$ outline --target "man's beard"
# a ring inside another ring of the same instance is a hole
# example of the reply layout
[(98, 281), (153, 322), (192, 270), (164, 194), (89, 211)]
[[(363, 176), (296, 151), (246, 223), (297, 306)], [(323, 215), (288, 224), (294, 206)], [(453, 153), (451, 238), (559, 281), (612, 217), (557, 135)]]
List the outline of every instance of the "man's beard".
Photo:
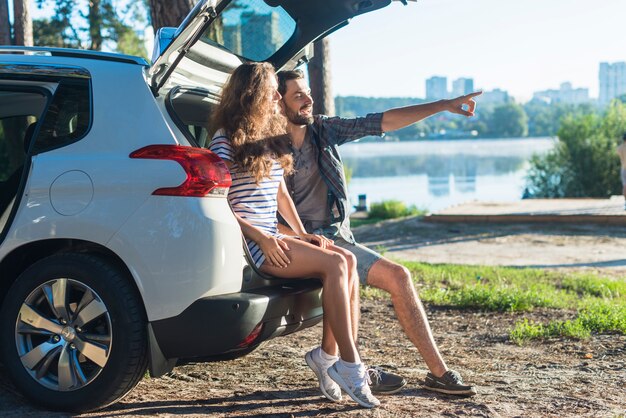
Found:
[(308, 116), (301, 115), (300, 113), (292, 110), (285, 107), (285, 111), (286, 117), (291, 124), (298, 125), (307, 125), (313, 123), (314, 119), (312, 115)]

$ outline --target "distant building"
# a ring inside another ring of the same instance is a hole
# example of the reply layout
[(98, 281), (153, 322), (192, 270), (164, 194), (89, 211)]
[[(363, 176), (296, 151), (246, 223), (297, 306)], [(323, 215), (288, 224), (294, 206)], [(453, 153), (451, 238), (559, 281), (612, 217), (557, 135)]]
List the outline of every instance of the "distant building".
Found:
[(447, 83), (447, 78), (439, 76), (434, 76), (426, 80), (426, 100), (448, 98)]
[(224, 46), (229, 49), (233, 53), (238, 55), (242, 55), (241, 24), (235, 25), (225, 25), (223, 29), (224, 35)]
[(553, 89), (535, 92), (533, 95), (533, 100), (540, 100), (549, 103), (558, 103), (577, 104), (589, 102), (589, 92), (587, 88), (572, 88), (571, 83), (565, 82), (560, 85), (560, 89), (557, 90)]
[(478, 99), (480, 104), (496, 104), (505, 103), (509, 101), (509, 97), (508, 92), (500, 89), (495, 89), (490, 91), (484, 91), (482, 95)]
[(613, 99), (621, 95), (626, 94), (626, 62), (620, 62), (612, 63), (601, 62), (599, 68), (599, 103), (602, 105), (606, 105)]
[(278, 46), (282, 45), (282, 38), (279, 26), (279, 16), (275, 11), (268, 14), (258, 14), (252, 11), (245, 11), (241, 13), (242, 30), (246, 32), (241, 37), (241, 50), (243, 55), (254, 60), (263, 60), (270, 57), (276, 51)]
[(472, 78), (460, 78), (453, 81), (452, 84), (452, 97), (456, 97), (470, 93), (474, 91), (474, 83)]

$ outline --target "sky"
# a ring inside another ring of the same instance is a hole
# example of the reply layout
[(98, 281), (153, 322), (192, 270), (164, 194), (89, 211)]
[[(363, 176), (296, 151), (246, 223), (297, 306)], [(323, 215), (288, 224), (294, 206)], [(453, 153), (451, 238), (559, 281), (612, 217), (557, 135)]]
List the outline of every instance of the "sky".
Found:
[[(425, 97), (425, 79), (435, 75), (448, 77), (449, 89), (453, 80), (460, 77), (473, 78), (475, 87), (484, 90), (503, 89), (520, 101), (530, 100), (534, 91), (559, 88), (561, 82), (571, 82), (574, 88), (588, 88), (591, 97), (597, 98), (599, 62), (626, 61), (626, 0), (419, 0), (404, 6), (397, 0), (384, 9), (355, 17), (349, 25), (330, 35), (333, 91), (335, 95), (354, 95), (376, 97)], [(35, 18), (51, 12), (34, 10)]]
[(348, 26), (331, 35), (331, 59), (334, 94), (379, 97), (425, 97), (425, 79), (435, 75), (447, 76), (450, 90), (452, 80), (461, 77), (473, 78), (475, 87), (487, 90), (499, 88), (507, 91), (519, 101), (531, 99), (534, 91), (559, 88), (562, 82), (570, 81), (574, 88), (588, 88), (591, 97), (597, 98), (599, 62), (626, 61), (626, 0), (420, 0), (405, 6), (395, 1), (385, 9), (354, 18)]

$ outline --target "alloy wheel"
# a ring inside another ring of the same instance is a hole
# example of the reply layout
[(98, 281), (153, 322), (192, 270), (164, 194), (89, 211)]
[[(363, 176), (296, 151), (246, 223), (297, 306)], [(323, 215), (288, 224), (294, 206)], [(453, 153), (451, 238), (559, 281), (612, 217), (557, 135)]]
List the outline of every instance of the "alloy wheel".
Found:
[(63, 392), (76, 390), (86, 386), (96, 378), (104, 368), (108, 360), (112, 344), (112, 332), (111, 319), (107, 308), (97, 293), (81, 282), (65, 278), (60, 278), (45, 282), (33, 290), (21, 305), (15, 328), (15, 340), (19, 357), (22, 364), (31, 377), (46, 388)]

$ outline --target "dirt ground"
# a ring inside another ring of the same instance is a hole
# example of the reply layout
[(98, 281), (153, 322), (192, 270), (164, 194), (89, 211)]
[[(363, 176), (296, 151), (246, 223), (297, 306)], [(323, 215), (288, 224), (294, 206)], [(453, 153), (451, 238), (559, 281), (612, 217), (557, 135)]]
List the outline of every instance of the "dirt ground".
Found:
[[(427, 371), (416, 350), (404, 336), (388, 299), (363, 302), (360, 344), (363, 358), (370, 364), (381, 365), (406, 377), (409, 383), (399, 394), (381, 397), (381, 407), (371, 411), (360, 409), (347, 401), (335, 404), (325, 401), (317, 390), (315, 377), (304, 362), (303, 354), (320, 341), (321, 326), (268, 342), (246, 357), (228, 362), (181, 366), (164, 378), (143, 380), (125, 399), (103, 411), (85, 416), (96, 417), (188, 416), (243, 417), (274, 416), (298, 417), (319, 416), (414, 417), (626, 417), (626, 336), (598, 335), (585, 342), (565, 340), (532, 343), (521, 348), (507, 340), (508, 329), (522, 316), (541, 321), (554, 320), (554, 312), (541, 310), (528, 314), (496, 314), (427, 307), (430, 322), (441, 352), (449, 366), (460, 371), (466, 380), (477, 385), (480, 394), (472, 398), (458, 398), (426, 392), (420, 385)], [(368, 245), (385, 249), (387, 255), (394, 258), (440, 263), (511, 265), (573, 270), (592, 270), (621, 279), (626, 275), (626, 256), (620, 253), (626, 246), (626, 231), (618, 227), (548, 225), (429, 224), (414, 218), (358, 228), (357, 236)], [(0, 416), (67, 416), (34, 409), (11, 386), (0, 364)], [(559, 313), (560, 319), (572, 317), (575, 313)]]

